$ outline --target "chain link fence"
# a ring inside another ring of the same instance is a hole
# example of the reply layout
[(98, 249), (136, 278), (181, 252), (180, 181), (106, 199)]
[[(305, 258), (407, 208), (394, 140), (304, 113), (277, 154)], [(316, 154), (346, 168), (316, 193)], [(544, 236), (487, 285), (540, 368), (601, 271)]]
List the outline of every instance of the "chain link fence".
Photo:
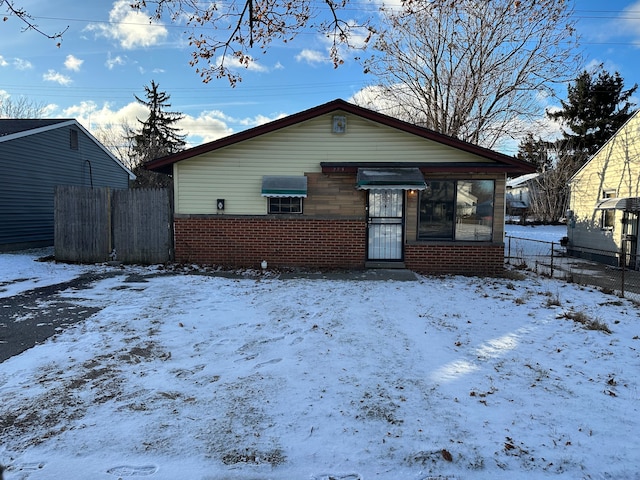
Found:
[[(525, 269), (536, 274), (569, 282), (597, 287), (604, 292), (609, 293), (640, 302), (640, 272), (627, 267), (625, 262), (620, 262), (621, 252), (580, 248), (580, 257), (572, 256), (567, 252), (567, 248), (559, 242), (551, 242), (511, 236), (506, 236), (505, 241), (505, 263), (515, 269)], [(592, 261), (587, 258), (610, 258), (613, 265)]]

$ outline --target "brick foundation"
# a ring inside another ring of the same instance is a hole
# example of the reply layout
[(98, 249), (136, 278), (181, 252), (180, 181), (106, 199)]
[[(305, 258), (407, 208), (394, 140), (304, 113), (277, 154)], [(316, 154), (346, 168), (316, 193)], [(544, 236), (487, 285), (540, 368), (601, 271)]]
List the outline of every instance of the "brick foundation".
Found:
[(405, 265), (410, 269), (419, 273), (432, 274), (454, 274), (488, 276), (500, 274), (504, 268), (504, 246), (500, 244), (460, 244), (454, 243), (432, 244), (422, 244), (416, 243), (405, 245)]
[[(367, 243), (366, 238), (366, 221), (358, 219), (285, 218), (238, 216), (177, 216), (175, 220), (175, 260), (180, 263), (195, 263), (235, 267), (258, 268), (262, 260), (267, 260), (269, 267), (299, 267), (329, 269), (362, 269), (365, 265)], [(405, 245), (405, 267), (411, 270), (426, 274), (497, 275), (504, 270), (504, 248), (502, 244), (410, 243)]]
[(205, 216), (175, 217), (175, 260), (180, 263), (189, 262), (236, 267), (258, 268), (262, 260), (266, 260), (270, 267), (301, 267), (331, 269), (342, 268), (353, 269), (364, 268), (366, 249), (366, 223), (361, 220), (344, 220), (304, 218), (242, 217), (221, 216), (217, 217)]

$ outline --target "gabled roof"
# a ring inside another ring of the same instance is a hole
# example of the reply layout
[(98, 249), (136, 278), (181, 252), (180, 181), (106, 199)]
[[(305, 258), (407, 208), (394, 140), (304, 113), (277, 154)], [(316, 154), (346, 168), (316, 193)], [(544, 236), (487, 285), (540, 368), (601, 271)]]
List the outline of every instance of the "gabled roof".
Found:
[(0, 119), (0, 143), (7, 142), (18, 138), (41, 133), (51, 130), (68, 126), (72, 126), (80, 130), (85, 134), (116, 163), (124, 170), (128, 173), (130, 179), (133, 180), (136, 178), (135, 174), (129, 169), (116, 157), (112, 153), (75, 119)]
[(70, 121), (72, 119), (0, 119), (0, 137), (24, 132), (54, 125), (64, 122)]
[(586, 169), (590, 162), (602, 152), (629, 124), (633, 121), (636, 116), (640, 116), (640, 110), (636, 110), (627, 120), (590, 158), (572, 175), (568, 182), (571, 184), (578, 175), (585, 169)]
[[(337, 99), (332, 101), (286, 117), (207, 143), (164, 157), (152, 160), (144, 165), (147, 169), (171, 174), (173, 164), (203, 154), (207, 153), (306, 121), (337, 111), (348, 113), (393, 128), (467, 152), (496, 162), (506, 171), (513, 173), (527, 173), (535, 171), (535, 166), (526, 162), (504, 154), (459, 140), (439, 133), (347, 102), (341, 99)], [(322, 168), (332, 168), (331, 164), (325, 164)], [(485, 162), (484, 169), (488, 166)]]
[(518, 177), (510, 179), (506, 182), (506, 188), (513, 188), (518, 187), (524, 185), (533, 180), (539, 177), (542, 173), (536, 172), (530, 174), (522, 175)]

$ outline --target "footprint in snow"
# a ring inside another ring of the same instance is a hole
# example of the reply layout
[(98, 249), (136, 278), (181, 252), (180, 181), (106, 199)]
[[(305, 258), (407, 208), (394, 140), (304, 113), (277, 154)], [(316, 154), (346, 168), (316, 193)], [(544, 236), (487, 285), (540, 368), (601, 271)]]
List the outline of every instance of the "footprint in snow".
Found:
[(156, 473), (158, 469), (155, 465), (136, 466), (132, 466), (124, 465), (111, 468), (106, 472), (109, 474), (121, 477), (128, 476), (145, 476), (152, 475)]
[(362, 476), (356, 473), (350, 474), (325, 474), (315, 477), (314, 476), (314, 480), (362, 480), (363, 478)]
[(283, 360), (280, 358), (276, 358), (271, 360), (257, 364), (255, 368), (260, 368), (267, 365), (274, 364), (281, 362)]
[[(10, 466), (6, 467), (5, 472), (15, 472), (19, 476), (14, 477), (21, 480), (26, 480), (30, 477), (30, 473), (37, 471), (44, 468), (45, 464), (42, 462), (30, 462), (32, 463), (27, 463)], [(0, 469), (0, 478), (2, 478), (1, 471)]]

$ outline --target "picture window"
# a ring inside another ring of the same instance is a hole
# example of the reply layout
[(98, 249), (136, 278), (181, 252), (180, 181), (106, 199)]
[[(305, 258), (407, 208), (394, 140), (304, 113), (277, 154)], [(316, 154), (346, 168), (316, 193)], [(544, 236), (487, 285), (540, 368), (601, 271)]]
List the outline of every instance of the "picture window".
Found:
[(493, 237), (493, 217), (495, 182), (491, 180), (425, 180), (428, 187), (420, 192), (418, 227), (418, 240), (490, 241)]

